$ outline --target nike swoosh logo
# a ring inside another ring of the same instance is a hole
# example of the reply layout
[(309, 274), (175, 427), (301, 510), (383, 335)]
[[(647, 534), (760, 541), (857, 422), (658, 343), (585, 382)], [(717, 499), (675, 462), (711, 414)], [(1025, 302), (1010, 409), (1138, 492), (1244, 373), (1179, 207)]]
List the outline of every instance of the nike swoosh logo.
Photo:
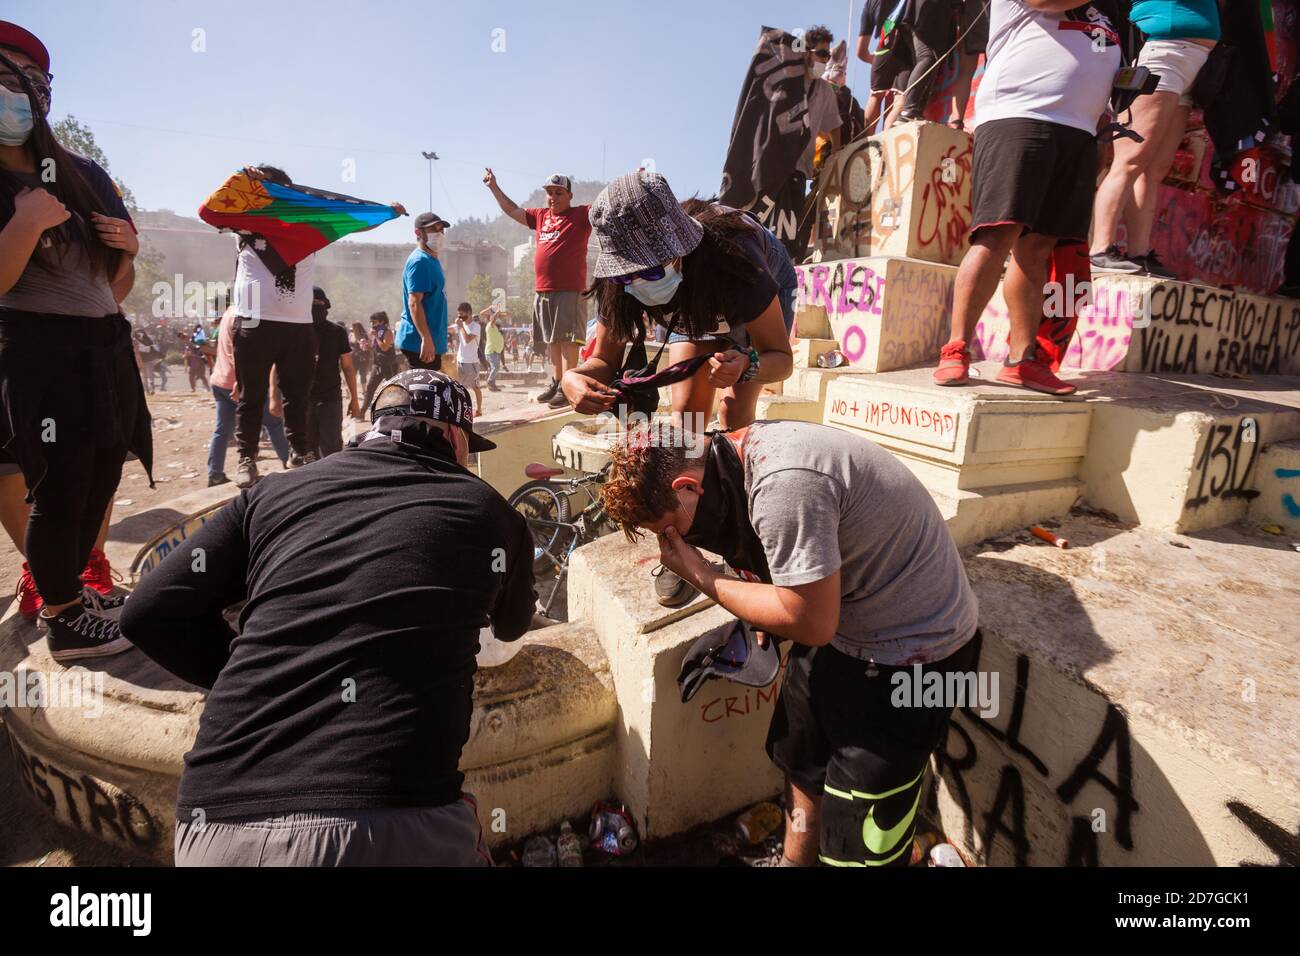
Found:
[(909, 811), (897, 825), (888, 829), (882, 829), (874, 820), (874, 805), (869, 811), (863, 825), (863, 841), (866, 847), (871, 853), (879, 855), (894, 849), (912, 824), (918, 807), (921, 791), (918, 786), (916, 797)]

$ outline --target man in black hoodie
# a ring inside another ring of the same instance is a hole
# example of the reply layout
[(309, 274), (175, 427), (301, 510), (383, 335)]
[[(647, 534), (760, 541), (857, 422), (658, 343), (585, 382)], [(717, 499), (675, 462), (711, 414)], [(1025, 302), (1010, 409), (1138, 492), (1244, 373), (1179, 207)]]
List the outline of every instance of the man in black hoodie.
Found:
[[(175, 675), (209, 690), (195, 745), (187, 755), (178, 793), (175, 856), (177, 865), (488, 865), (473, 799), (461, 791), (460, 754), (469, 734), (479, 631), (490, 623), (498, 640), (515, 641), (528, 629), (534, 607), (531, 536), (525, 521), (496, 491), (465, 469), (469, 453), (495, 447), (472, 430), (469, 395), (463, 387), (433, 370), (413, 370), (384, 385), (371, 406), (373, 429), (338, 454), (246, 489), (146, 577), (127, 601), (120, 625), (133, 644)], [(227, 624), (222, 611), (242, 601), (238, 633)]]

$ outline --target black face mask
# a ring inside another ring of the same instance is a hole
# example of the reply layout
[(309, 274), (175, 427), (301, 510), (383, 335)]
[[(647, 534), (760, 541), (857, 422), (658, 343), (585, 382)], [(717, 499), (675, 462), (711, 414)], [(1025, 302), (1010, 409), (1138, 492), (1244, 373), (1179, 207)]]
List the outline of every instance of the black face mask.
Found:
[(743, 467), (734, 444), (723, 433), (715, 433), (711, 438), (702, 485), (702, 490), (691, 526), (683, 538), (689, 544), (720, 554), (734, 570), (751, 572), (765, 582), (770, 582), (770, 574), (765, 553), (749, 519), (747, 496), (745, 492)]
[(327, 319), (329, 311), (329, 306), (312, 304), (311, 312), (314, 323), (324, 323)]

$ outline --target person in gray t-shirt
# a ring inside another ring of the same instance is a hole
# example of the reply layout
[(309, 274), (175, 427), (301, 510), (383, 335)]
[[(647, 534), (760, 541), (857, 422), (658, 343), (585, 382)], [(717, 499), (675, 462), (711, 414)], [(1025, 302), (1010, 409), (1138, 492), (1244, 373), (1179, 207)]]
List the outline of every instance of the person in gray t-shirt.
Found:
[[(898, 694), (900, 686), (973, 673), (978, 651), (978, 606), (960, 557), (938, 509), (920, 481), (890, 453), (849, 432), (804, 422), (774, 421), (707, 438), (667, 427), (635, 431), (615, 449), (603, 496), (606, 513), (632, 538), (642, 529), (658, 534), (663, 564), (755, 629), (794, 641), (768, 740), (768, 752), (788, 777), (787, 814), (802, 811), (805, 827), (787, 826), (785, 858), (792, 865), (808, 865), (819, 857), (827, 863), (906, 864), (926, 765), (945, 733), (954, 695), (936, 701)], [(721, 554), (738, 577), (712, 567), (696, 547)], [(836, 798), (822, 808), (823, 793)]]

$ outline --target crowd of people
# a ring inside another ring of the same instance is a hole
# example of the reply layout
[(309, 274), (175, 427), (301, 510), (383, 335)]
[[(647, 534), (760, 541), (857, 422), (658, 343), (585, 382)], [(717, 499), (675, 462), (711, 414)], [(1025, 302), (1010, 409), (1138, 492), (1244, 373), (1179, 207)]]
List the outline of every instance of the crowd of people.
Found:
[[(236, 442), (239, 495), (124, 598), (97, 588), (89, 562), (101, 553), (109, 506), (128, 453), (152, 468), (148, 393), (167, 349), (156, 333), (131, 330), (119, 307), (134, 282), (135, 227), (104, 169), (58, 145), (47, 120), (52, 76), (47, 48), (21, 26), (0, 22), (0, 375), (0, 512), (29, 569), (54, 659), (73, 662), (136, 648), (209, 694), (177, 798), (176, 862), (185, 864), (490, 863), (458, 762), (470, 729), (475, 654), (484, 624), (503, 642), (520, 639), (534, 617), (533, 543), (526, 520), (466, 468), (470, 454), (495, 447), (474, 429), (483, 369), (493, 390), (509, 347), (498, 310), (460, 303), (450, 318), (441, 256), (448, 222), (433, 212), (417, 214), (396, 326), (380, 311), (346, 329), (329, 321), (330, 299), (315, 279), (313, 255), (279, 270), (254, 236), (241, 236), (233, 296), (212, 336), (196, 328), (181, 345), (192, 389), (209, 386), (217, 404), (208, 480), (223, 482), (227, 445)], [(614, 178), (590, 205), (575, 205), (569, 176), (548, 177), (545, 208), (519, 208), (486, 168), (483, 180), (505, 215), (536, 233), (535, 351), (545, 353), (552, 379), (537, 400), (584, 414), (655, 412), (659, 387), (671, 388), (671, 423), (632, 427), (615, 449), (603, 496), (606, 513), (629, 535), (656, 534), (662, 563), (652, 585), (659, 603), (678, 608), (700, 591), (756, 630), (751, 654), (792, 643), (766, 749), (787, 780), (785, 866), (906, 864), (926, 769), (953, 706), (900, 709), (891, 702), (894, 672), (966, 673), (978, 666), (978, 607), (957, 551), (925, 486), (891, 455), (842, 431), (800, 422), (754, 422), (759, 392), (790, 377), (797, 272), (787, 248), (750, 212), (705, 199), (679, 200), (662, 174), (643, 169)], [(874, 128), (892, 89), (899, 121), (922, 120), (936, 65), (963, 30), (962, 64), (988, 59), (975, 103), (972, 242), (956, 277), (951, 333), (934, 380), (968, 383), (972, 329), (1001, 279), (1011, 316), (1011, 352), (997, 380), (1058, 395), (1072, 391), (1033, 352), (1050, 259), (1061, 242), (1100, 242), (1098, 268), (1115, 264), (1114, 224), (1127, 217), (1130, 251), (1149, 244), (1151, 198), (1186, 118), (1185, 94), (1218, 30), (1213, 0), (1135, 0), (1131, 18), (1149, 37), (1141, 62), (1160, 75), (1156, 93), (1137, 98), (1131, 126), (1143, 139), (1120, 149), (1094, 206), (1099, 134), (1121, 63), (1118, 35), (1102, 4), (1063, 0), (866, 0), (857, 53), (875, 65), (866, 126)], [(809, 148), (799, 168), (811, 176), (816, 136), (852, 138), (840, 82), (826, 81), (833, 36), (811, 28), (804, 60)], [(264, 428), (289, 473), (261, 483), (255, 459)], [(349, 416), (370, 419), (369, 432), (342, 448), (343, 388)], [(288, 185), (285, 171), (262, 163), (247, 173)], [(954, 123), (964, 123), (969, 85), (956, 96)], [(1160, 264), (1145, 250), (1130, 260), (1153, 274)], [(45, 156), (59, 168), (53, 183), (36, 173)], [(586, 249), (593, 235), (600, 250), (589, 280)], [(191, 550), (205, 553), (205, 574), (193, 572)], [(237, 631), (222, 612), (243, 602)], [(722, 555), (728, 568), (712, 565), (699, 549)]]

